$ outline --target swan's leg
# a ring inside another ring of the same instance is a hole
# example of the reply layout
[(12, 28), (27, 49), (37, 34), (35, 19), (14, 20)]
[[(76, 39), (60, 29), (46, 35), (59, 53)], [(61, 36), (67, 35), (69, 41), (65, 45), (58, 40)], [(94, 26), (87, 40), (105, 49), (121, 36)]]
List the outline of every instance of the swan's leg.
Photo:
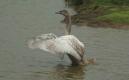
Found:
[(63, 60), (64, 58), (64, 54), (62, 54), (61, 56), (60, 54), (60, 59)]
[(59, 52), (58, 56), (62, 61), (64, 58), (64, 54), (60, 53)]

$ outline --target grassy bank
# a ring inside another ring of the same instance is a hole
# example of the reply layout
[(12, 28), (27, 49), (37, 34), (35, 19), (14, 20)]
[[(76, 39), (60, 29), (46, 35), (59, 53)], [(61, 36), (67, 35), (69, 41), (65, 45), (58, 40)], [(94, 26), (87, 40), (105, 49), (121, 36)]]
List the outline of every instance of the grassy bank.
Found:
[(111, 12), (107, 14), (103, 15), (97, 17), (96, 19), (102, 21), (109, 21), (113, 23), (127, 24), (129, 24), (129, 11), (122, 11), (124, 10), (120, 11), (122, 10), (119, 11)]
[(96, 27), (106, 27), (121, 28), (129, 28), (129, 6), (127, 5), (120, 5), (120, 2), (119, 5), (115, 5), (110, 3), (111, 2), (101, 2), (101, 0), (96, 0), (96, 2), (92, 3), (92, 2), (88, 4), (84, 4), (77, 6), (75, 6), (73, 7), (78, 14), (73, 16), (72, 19), (73, 17), (73, 23), (79, 25), (86, 25)]

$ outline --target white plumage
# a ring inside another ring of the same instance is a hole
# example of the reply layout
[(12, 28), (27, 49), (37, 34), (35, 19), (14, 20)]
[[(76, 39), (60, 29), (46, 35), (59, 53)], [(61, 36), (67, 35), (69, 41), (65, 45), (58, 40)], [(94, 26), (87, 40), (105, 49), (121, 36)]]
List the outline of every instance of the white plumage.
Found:
[(46, 51), (53, 54), (57, 54), (61, 55), (68, 54), (72, 56), (79, 61), (81, 61), (82, 58), (84, 53), (85, 48), (83, 43), (78, 40), (75, 36), (71, 35), (67, 35), (58, 37), (54, 34), (50, 33), (46, 34), (44, 34), (37, 36), (29, 41), (28, 46), (29, 44), (29, 48), (36, 49), (36, 48), (39, 49)]
[(61, 10), (63, 11), (56, 12), (56, 14), (60, 14), (64, 16), (65, 17), (63, 21), (61, 22), (64, 22), (66, 24), (65, 31), (65, 35), (63, 36), (57, 37), (55, 34), (51, 33), (46, 34), (42, 34), (30, 40), (29, 40), (28, 44), (29, 48), (36, 49), (36, 48), (39, 49), (49, 52), (49, 53), (61, 55), (61, 57), (65, 54), (67, 54), (71, 61), (73, 65), (78, 65), (85, 64), (85, 60), (83, 59), (85, 50), (84, 44), (83, 43), (79, 41), (79, 39), (72, 35), (70, 35), (71, 31), (71, 25), (72, 27), (71, 20), (71, 16), (70, 16), (68, 11), (66, 10)]

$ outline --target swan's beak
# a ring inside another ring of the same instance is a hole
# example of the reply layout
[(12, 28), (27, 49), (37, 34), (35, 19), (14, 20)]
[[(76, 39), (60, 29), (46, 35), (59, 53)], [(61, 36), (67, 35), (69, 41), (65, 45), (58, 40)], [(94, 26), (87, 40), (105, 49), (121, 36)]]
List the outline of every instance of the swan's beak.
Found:
[(57, 14), (62, 14), (60, 11), (58, 12), (55, 13)]

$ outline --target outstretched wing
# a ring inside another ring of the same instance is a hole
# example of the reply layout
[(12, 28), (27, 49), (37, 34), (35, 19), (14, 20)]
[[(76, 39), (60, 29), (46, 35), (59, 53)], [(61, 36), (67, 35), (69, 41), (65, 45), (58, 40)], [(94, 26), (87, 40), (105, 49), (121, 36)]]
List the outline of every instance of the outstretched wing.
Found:
[[(68, 43), (64, 44), (61, 45), (66, 45), (67, 44), (69, 46), (66, 46), (65, 50), (67, 50), (67, 54), (68, 53), (72, 55), (77, 58), (77, 56), (79, 60), (81, 58), (82, 60), (85, 50), (85, 48), (83, 43), (79, 41), (80, 40), (75, 37), (76, 36), (70, 35), (65, 35), (67, 36), (63, 36), (59, 38), (63, 39)], [(80, 58), (79, 59), (79, 57), (80, 57)]]
[(63, 55), (67, 53), (73, 56), (78, 59), (82, 59), (83, 55), (84, 55), (84, 51), (85, 49), (83, 43), (79, 41), (76, 37), (72, 35), (68, 35), (59, 37), (54, 37), (49, 34), (44, 34), (42, 35), (41, 35), (29, 41), (28, 46), (33, 49), (37, 49), (35, 48), (40, 49), (54, 54), (58, 54), (62, 56), (63, 58)]
[(73, 46), (72, 46), (77, 53), (82, 57), (83, 57), (85, 50), (86, 49), (75, 40), (72, 40)]
[(76, 52), (81, 56), (82, 59), (84, 54), (85, 51), (85, 47), (83, 43), (79, 41), (80, 40), (75, 37), (76, 36), (71, 35), (70, 42), (71, 40), (71, 45)]

